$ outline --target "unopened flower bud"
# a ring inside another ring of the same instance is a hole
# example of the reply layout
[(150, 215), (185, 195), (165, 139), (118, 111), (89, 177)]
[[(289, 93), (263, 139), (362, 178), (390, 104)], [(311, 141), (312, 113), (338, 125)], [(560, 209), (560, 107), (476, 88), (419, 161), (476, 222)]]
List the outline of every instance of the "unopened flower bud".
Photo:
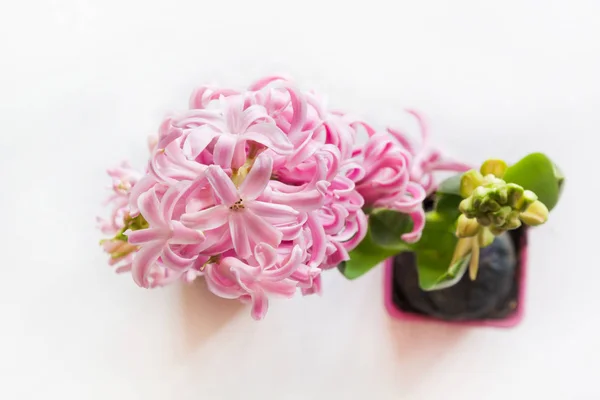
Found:
[(115, 239), (106, 239), (100, 241), (100, 243), (106, 253), (110, 254), (110, 255), (113, 260), (117, 260), (121, 259), (125, 257), (131, 253), (137, 251), (138, 247), (129, 243), (126, 241)]
[(546, 206), (540, 201), (536, 200), (523, 212), (521, 213), (520, 217), (521, 221), (528, 225), (533, 226), (541, 225), (547, 221), (549, 212)]
[(485, 228), (491, 231), (489, 232), (495, 236), (498, 236), (506, 232), (506, 229), (499, 227), (488, 227), (490, 228)]
[(506, 186), (507, 185), (500, 185), (500, 186), (490, 193), (490, 197), (500, 205), (503, 206), (507, 204), (508, 200), (508, 190)]
[(517, 211), (512, 211), (508, 217), (507, 218), (504, 226), (502, 227), (507, 230), (511, 230), (519, 228), (521, 226), (521, 222), (519, 218), (521, 214)]
[(534, 203), (537, 199), (538, 201), (538, 196), (533, 192), (529, 190), (524, 190), (523, 195), (523, 196), (526, 200), (527, 201)]
[(461, 213), (465, 214), (468, 216), (473, 215), (474, 211), (473, 205), (473, 201), (472, 197), (468, 197), (460, 202), (459, 207), (459, 211), (460, 209)]
[(492, 224), (492, 220), (491, 219), (488, 215), (484, 214), (477, 217), (477, 222), (481, 225), (486, 227)]
[(492, 214), (491, 218), (494, 225), (500, 227), (504, 225), (512, 210), (509, 206), (504, 206)]
[(479, 171), (471, 170), (464, 173), (461, 178), (460, 187), (460, 193), (463, 198), (469, 197), (477, 187), (480, 187), (483, 183), (483, 177)]
[(522, 197), (518, 200), (515, 206), (516, 209), (520, 211), (526, 210), (528, 207), (538, 199), (537, 195), (533, 192), (529, 190), (524, 190)]
[(460, 238), (469, 237), (475, 236), (480, 230), (480, 226), (475, 218), (467, 218), (464, 214), (459, 216), (457, 225), (456, 236)]
[(523, 195), (524, 191), (524, 189), (519, 185), (512, 183), (508, 183), (506, 186), (508, 198), (507, 201), (507, 205), (511, 206), (511, 207), (515, 208), (517, 204)]
[(486, 247), (491, 244), (494, 240), (494, 235), (490, 230), (489, 228), (484, 228), (479, 231), (477, 239), (480, 247)]
[(496, 177), (492, 174), (487, 174), (489, 175), (484, 176), (483, 183), (484, 186), (495, 185), (502, 184), (506, 183), (501, 179)]
[(511, 230), (518, 229), (522, 224), (520, 219), (517, 218), (515, 219), (508, 220), (506, 224), (505, 223), (505, 227), (507, 230)]
[(488, 189), (481, 186), (478, 186), (473, 192), (471, 196), (473, 199), (472, 207), (476, 210), (479, 210), (482, 204), (483, 200), (488, 194)]
[(485, 176), (490, 174), (498, 178), (502, 178), (504, 175), (508, 167), (506, 163), (502, 160), (498, 159), (489, 159), (483, 163), (480, 169), (481, 174)]
[[(460, 202), (459, 209), (464, 217), (459, 228), (457, 228), (457, 237), (469, 237), (473, 232), (468, 229), (467, 220), (475, 220), (480, 227), (490, 228), (490, 233), (497, 235), (506, 231), (519, 228), (522, 222), (531, 225), (538, 225), (546, 221), (548, 212), (544, 204), (538, 206), (537, 195), (515, 183), (507, 183), (490, 173), (484, 176), (482, 184), (474, 188), (469, 186), (481, 180), (481, 173), (474, 171), (470, 171), (464, 175), (461, 184), (461, 194), (470, 191), (470, 195)], [(495, 164), (491, 161), (480, 171), (489, 172)], [(497, 172), (503, 168), (499, 162)], [(536, 204), (530, 211), (529, 207)]]
[(500, 204), (493, 199), (491, 195), (488, 195), (482, 200), (481, 205), (479, 208), (479, 211), (484, 212), (494, 212), (499, 211), (501, 207)]

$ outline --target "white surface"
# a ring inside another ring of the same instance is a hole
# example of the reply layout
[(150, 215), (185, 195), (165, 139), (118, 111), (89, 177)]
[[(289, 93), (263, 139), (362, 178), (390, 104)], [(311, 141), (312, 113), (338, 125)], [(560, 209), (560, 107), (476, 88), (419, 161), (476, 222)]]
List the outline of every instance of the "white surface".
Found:
[[(370, 1), (351, 7), (350, 2), (220, 1), (49, 0), (3, 1), (0, 16), (0, 149), (2, 281), (0, 296), (0, 399), (334, 399), (599, 399), (600, 358), (598, 281), (600, 272), (594, 237), (597, 233), (597, 213), (588, 214), (583, 199), (597, 199), (598, 133), (600, 126), (600, 1)], [(192, 87), (211, 81), (238, 87), (273, 71), (291, 73), (302, 86), (327, 93), (331, 104), (360, 114), (379, 124), (404, 124), (401, 108), (411, 105), (427, 112), (437, 141), (455, 155), (476, 162), (495, 155), (511, 160), (537, 149), (553, 156), (570, 179), (563, 199), (547, 226), (531, 236), (528, 302), (525, 322), (515, 330), (474, 329), (394, 322), (387, 317), (382, 306), (382, 269), (350, 284), (334, 271), (327, 275), (323, 296), (274, 302), (264, 323), (253, 322), (244, 306), (208, 295), (202, 285), (151, 291), (139, 290), (128, 276), (115, 276), (97, 245), (99, 234), (93, 226), (108, 182), (103, 170), (126, 157), (141, 166), (146, 155), (145, 139), (168, 110), (185, 107)]]

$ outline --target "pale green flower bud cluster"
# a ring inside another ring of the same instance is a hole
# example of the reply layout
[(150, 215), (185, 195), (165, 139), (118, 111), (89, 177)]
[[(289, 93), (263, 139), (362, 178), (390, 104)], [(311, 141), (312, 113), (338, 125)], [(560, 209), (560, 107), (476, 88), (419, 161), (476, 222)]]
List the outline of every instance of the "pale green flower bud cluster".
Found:
[(476, 227), (486, 227), (496, 236), (506, 231), (519, 228), (522, 223), (535, 226), (544, 223), (548, 216), (548, 211), (544, 204), (539, 201), (536, 194), (514, 183), (507, 183), (501, 179), (506, 169), (506, 164), (500, 160), (488, 160), (482, 166), (480, 171), (472, 170), (465, 173), (461, 180), (460, 194), (465, 198), (458, 207), (463, 215), (458, 219), (457, 236), (462, 237), (473, 236), (481, 231)]
[(469, 275), (472, 280), (476, 279), (479, 263), (480, 248), (490, 245), (494, 240), (495, 235), (500, 235), (506, 231), (519, 228), (522, 223), (533, 226), (543, 224), (548, 219), (548, 209), (538, 198), (536, 194), (514, 183), (507, 183), (502, 179), (508, 167), (504, 161), (491, 159), (485, 162), (481, 167), (480, 171), (472, 170), (463, 174), (460, 185), (460, 194), (464, 198), (459, 205), (460, 215), (457, 222), (456, 235), (459, 239), (450, 266), (470, 253), (471, 257), (469, 264)]

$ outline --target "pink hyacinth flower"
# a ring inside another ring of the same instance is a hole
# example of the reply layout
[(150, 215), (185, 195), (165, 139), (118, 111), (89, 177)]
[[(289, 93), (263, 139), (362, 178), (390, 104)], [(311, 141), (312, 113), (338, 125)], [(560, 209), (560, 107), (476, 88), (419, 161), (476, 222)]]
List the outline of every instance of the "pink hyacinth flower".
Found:
[(411, 154), (413, 158), (411, 163), (410, 174), (411, 180), (420, 184), (426, 193), (430, 194), (436, 190), (436, 185), (434, 177), (434, 172), (464, 172), (472, 168), (472, 166), (452, 159), (446, 156), (439, 150), (432, 146), (428, 126), (424, 119), (419, 112), (410, 109), (406, 111), (416, 119), (420, 130), (421, 138), (421, 143), (417, 146), (410, 141), (407, 136), (398, 130), (389, 127), (387, 131), (391, 136), (395, 138), (402, 147)]
[(245, 102), (243, 96), (233, 96), (220, 99), (222, 112), (210, 110), (191, 110), (173, 123), (178, 127), (185, 129), (187, 133), (186, 146), (191, 157), (195, 158), (202, 151), (215, 139), (213, 151), (213, 163), (226, 169), (232, 167), (236, 168), (242, 165), (246, 159), (246, 141), (253, 141), (270, 149), (279, 154), (290, 154), (294, 148), (286, 135), (269, 115), (264, 107), (260, 105), (254, 105), (244, 108)]
[(225, 257), (220, 263), (207, 265), (205, 272), (208, 286), (213, 293), (225, 298), (238, 298), (245, 299), (249, 298), (252, 304), (252, 317), (258, 320), (262, 319), (268, 310), (268, 296), (277, 296), (289, 298), (293, 297), (299, 284), (290, 278), (302, 264), (304, 253), (299, 246), (295, 246), (287, 256), (283, 258), (279, 256), (274, 248), (262, 242), (254, 248), (253, 258), (248, 264), (235, 257)]
[(253, 247), (261, 243), (265, 243), (276, 248), (281, 242), (283, 234), (275, 227), (279, 224), (287, 224), (295, 220), (299, 213), (290, 206), (257, 200), (269, 183), (272, 172), (272, 158), (262, 153), (257, 158), (251, 170), (238, 189), (235, 187), (231, 179), (220, 167), (212, 165), (207, 168), (206, 177), (215, 194), (218, 204), (203, 210), (182, 215), (181, 221), (188, 227), (203, 230), (209, 230), (228, 225), (234, 249), (239, 257), (246, 258), (251, 256)]
[(142, 215), (149, 224), (149, 228), (135, 231), (125, 231), (129, 244), (142, 246), (133, 260), (132, 269), (133, 279), (140, 286), (148, 288), (151, 284), (148, 278), (152, 268), (159, 257), (164, 265), (176, 271), (183, 271), (192, 266), (197, 256), (187, 258), (177, 254), (173, 247), (175, 245), (201, 244), (205, 238), (201, 232), (185, 227), (181, 222), (172, 220), (173, 211), (177, 202), (184, 194), (189, 185), (179, 184), (169, 188), (159, 202), (154, 186), (139, 197), (139, 208)]
[[(109, 172), (113, 178), (112, 214), (109, 220), (100, 220), (102, 231), (115, 236), (102, 242), (118, 272), (130, 270), (137, 285), (152, 288), (203, 277), (211, 291), (221, 297), (238, 299), (252, 304), (252, 316), (256, 319), (264, 318), (270, 296), (292, 297), (297, 291), (305, 295), (321, 291), (321, 272), (346, 260), (367, 234), (369, 216), (363, 211), (378, 206), (411, 215), (414, 230), (402, 236), (405, 241), (418, 241), (425, 223), (422, 200), (435, 190), (434, 171), (460, 171), (468, 168), (444, 157), (430, 145), (427, 128), (418, 114), (412, 112), (421, 126), (422, 142), (415, 145), (398, 131), (379, 132), (367, 123), (343, 112), (330, 110), (316, 93), (300, 91), (288, 79), (270, 75), (242, 90), (205, 86), (192, 93), (189, 110), (167, 117), (148, 143), (151, 155), (144, 174), (134, 174), (126, 164)], [(363, 130), (369, 137), (363, 146), (356, 140)]]

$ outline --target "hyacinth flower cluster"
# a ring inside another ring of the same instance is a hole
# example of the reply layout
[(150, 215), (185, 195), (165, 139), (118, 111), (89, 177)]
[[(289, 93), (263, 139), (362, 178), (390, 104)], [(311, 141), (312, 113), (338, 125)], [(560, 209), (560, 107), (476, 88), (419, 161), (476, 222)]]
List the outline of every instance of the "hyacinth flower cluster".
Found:
[(156, 288), (180, 281), (189, 282), (203, 276), (214, 295), (250, 303), (252, 318), (263, 319), (270, 298), (321, 293), (321, 272), (345, 263), (367, 233), (371, 210), (392, 210), (410, 218), (411, 230), (401, 234), (401, 240), (412, 244), (420, 239), (425, 223), (423, 200), (435, 190), (434, 171), (465, 171), (470, 167), (445, 158), (430, 146), (427, 129), (419, 115), (411, 111), (421, 126), (422, 140), (418, 146), (396, 129), (379, 130), (350, 114), (328, 109), (318, 94), (300, 90), (289, 80), (279, 77), (266, 77), (241, 90), (204, 86), (192, 92), (188, 110), (168, 116), (159, 127), (157, 136), (149, 141), (150, 157), (145, 170), (139, 173), (126, 163), (108, 171), (113, 181), (109, 201), (112, 211), (108, 219), (99, 218), (100, 228), (107, 238), (100, 242), (118, 272), (130, 272), (136, 284), (145, 288)]

